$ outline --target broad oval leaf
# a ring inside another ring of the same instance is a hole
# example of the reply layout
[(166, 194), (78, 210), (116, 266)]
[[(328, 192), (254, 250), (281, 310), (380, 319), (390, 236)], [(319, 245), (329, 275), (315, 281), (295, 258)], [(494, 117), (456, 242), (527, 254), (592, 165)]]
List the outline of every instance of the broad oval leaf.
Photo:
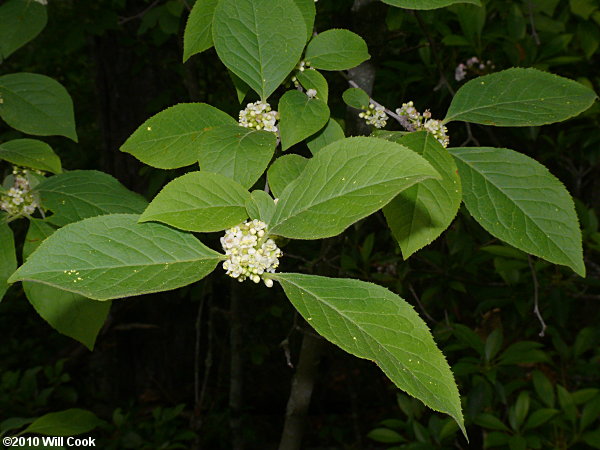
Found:
[(1, 301), (9, 286), (7, 282), (8, 278), (14, 273), (17, 268), (17, 262), (14, 237), (13, 232), (6, 222), (6, 216), (4, 213), (0, 213), (0, 301)]
[(315, 239), (335, 236), (352, 224), (378, 210), (384, 206), (403, 190), (422, 180), (439, 176), (426, 160), (414, 152), (398, 144), (375, 138), (355, 137), (336, 141), (320, 151), (309, 161), (301, 175), (284, 190), (279, 199), (270, 232), (272, 234), (295, 239)]
[(267, 192), (260, 190), (256, 190), (251, 193), (251, 198), (246, 203), (246, 208), (250, 219), (257, 219), (269, 224), (274, 213), (276, 206), (273, 198)]
[(34, 189), (39, 193), (43, 207), (48, 209), (55, 213), (47, 220), (56, 225), (61, 226), (90, 217), (107, 214), (118, 213), (142, 213), (149, 203), (141, 196), (127, 189), (113, 177), (105, 173), (93, 170), (75, 170), (46, 178)]
[(141, 161), (156, 168), (169, 169), (184, 167), (195, 163), (197, 159), (200, 138), (205, 131), (217, 126), (238, 124), (231, 116), (210, 105), (202, 103), (182, 103), (169, 108), (151, 117), (134, 132), (121, 147), (121, 151), (131, 154)]
[(201, 170), (221, 174), (236, 181), (246, 188), (251, 188), (264, 172), (273, 156), (277, 142), (277, 136), (271, 132), (242, 127), (238, 125), (219, 126), (208, 131), (204, 134), (200, 142), (198, 158)]
[(65, 136), (77, 142), (77, 137), (72, 100), (67, 91), (61, 84), (51, 78), (42, 75), (29, 73), (17, 73), (0, 76), (0, 98), (4, 99), (0, 105), (0, 117), (11, 127), (28, 134), (43, 136), (58, 135)]
[(248, 217), (245, 207), (247, 201), (250, 197), (250, 193), (239, 184), (223, 175), (206, 172), (190, 172), (170, 182), (161, 191), (152, 201), (140, 219), (141, 222), (158, 221), (183, 230), (199, 232), (209, 232), (220, 231), (236, 225), (240, 223)]
[(463, 200), (471, 215), (491, 234), (517, 248), (554, 263), (568, 266), (581, 276), (585, 276), (585, 267), (583, 261), (581, 234), (573, 200), (561, 182), (552, 175), (545, 167), (529, 157), (508, 149), (485, 148), (454, 148), (449, 150), (456, 160), (463, 187)]
[(269, 97), (293, 69), (299, 61), (307, 39), (306, 23), (300, 11), (293, 0), (221, 0), (216, 7), (213, 22), (213, 39), (217, 53), (222, 62), (265, 100)]
[(9, 0), (0, 5), (0, 60), (8, 58), (11, 54), (35, 38), (44, 28), (47, 22), (47, 18), (46, 7), (35, 1), (23, 0)]
[(320, 150), (333, 142), (346, 138), (342, 128), (336, 120), (330, 118), (326, 126), (317, 133), (309, 138), (306, 142), (309, 149), (314, 156)]
[(480, 0), (382, 0), (382, 2), (393, 6), (415, 10), (428, 10), (442, 8), (453, 4), (462, 3), (467, 3), (476, 5), (481, 6)]
[(183, 61), (185, 62), (192, 56), (198, 53), (205, 51), (213, 46), (212, 31), (212, 24), (214, 13), (218, 0), (197, 0), (190, 13), (185, 27), (183, 39)]
[(312, 69), (308, 69), (296, 72), (296, 76), (298, 81), (306, 91), (313, 89), (317, 91), (316, 98), (326, 103), (328, 102), (329, 89), (328, 84), (326, 80), (322, 74), (316, 70)]
[(368, 109), (370, 102), (370, 98), (368, 94), (364, 90), (360, 88), (350, 88), (343, 92), (342, 97), (344, 101), (347, 105), (352, 107), (356, 109)]
[(324, 32), (320, 33), (311, 40), (306, 48), (305, 59), (311, 66), (317, 69), (328, 70), (346, 70), (357, 66), (370, 58), (367, 46), (364, 40), (358, 35), (346, 29), (331, 29)]
[(72, 436), (86, 433), (103, 423), (91, 412), (86, 410), (74, 408), (58, 412), (49, 413), (37, 419), (19, 434), (40, 434), (54, 436)]
[(351, 354), (375, 362), (400, 389), (422, 401), (426, 405), (433, 409), (451, 415), (465, 433), (459, 393), (451, 370), (444, 356), (437, 346), (426, 324), (405, 300), (381, 286), (353, 279), (338, 279), (309, 275), (289, 273), (279, 273), (271, 276), (280, 283), (289, 299), (299, 312), (318, 333)]
[(316, 13), (315, 0), (294, 0), (294, 2), (298, 8), (304, 19), (306, 26), (306, 31), (307, 41), (312, 36), (313, 32)]
[(286, 149), (319, 131), (327, 122), (329, 118), (329, 109), (326, 103), (318, 99), (309, 97), (305, 94), (297, 90), (292, 90), (287, 92), (281, 97), (278, 108), (280, 116), (279, 127), (281, 137), (282, 151)]
[(17, 139), (6, 142), (0, 143), (0, 159), (19, 166), (55, 173), (63, 172), (60, 159), (49, 145), (42, 141), (31, 139)]
[(288, 154), (279, 157), (275, 161), (269, 168), (267, 177), (268, 179), (269, 186), (275, 197), (280, 197), (285, 188), (301, 174), (309, 160), (309, 159), (296, 154)]
[(14, 273), (8, 282), (31, 281), (45, 284), (82, 295), (97, 300), (107, 300), (175, 289), (199, 280), (214, 270), (222, 255), (210, 249), (190, 234), (157, 223), (138, 223), (139, 215), (114, 214), (89, 218), (63, 227), (46, 239), (21, 267)]
[(577, 115), (590, 107), (596, 99), (596, 94), (588, 88), (577, 82), (531, 68), (512, 68), (468, 81), (461, 87), (453, 98), (444, 122), (459, 120), (467, 122), (498, 126), (537, 126), (561, 121)]
[(425, 158), (437, 171), (441, 175), (441, 179), (431, 179), (425, 180), (407, 189), (394, 198), (383, 210), (388, 224), (402, 251), (403, 257), (406, 259), (415, 252), (435, 240), (450, 224), (458, 212), (462, 199), (462, 188), (456, 165), (447, 150), (430, 134), (426, 132), (419, 132), (410, 134), (394, 141), (409, 148)]
[[(96, 338), (105, 321), (112, 302), (99, 302), (68, 291), (61, 290), (45, 284), (25, 281), (23, 287), (27, 298), (38, 314), (59, 332), (80, 342), (89, 349), (93, 350)], [(47, 238), (57, 230), (44, 221), (31, 218), (23, 249), (23, 260), (27, 259), (32, 252)]]

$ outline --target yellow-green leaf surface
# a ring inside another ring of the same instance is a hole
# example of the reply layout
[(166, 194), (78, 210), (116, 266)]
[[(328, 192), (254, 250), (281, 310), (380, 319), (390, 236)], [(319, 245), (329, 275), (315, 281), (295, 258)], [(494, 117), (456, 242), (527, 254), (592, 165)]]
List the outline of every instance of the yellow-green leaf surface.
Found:
[(479, 6), (481, 5), (480, 0), (382, 0), (382, 2), (390, 5), (402, 8), (417, 10), (428, 10), (442, 8), (448, 6), (459, 3), (466, 3), (473, 4)]
[(353, 223), (369, 215), (383, 207), (403, 190), (422, 180), (440, 176), (426, 160), (411, 150), (398, 144), (375, 138), (355, 137), (336, 141), (323, 149), (310, 159), (305, 168), (298, 178), (287, 186), (279, 198), (270, 233), (290, 238), (301, 239), (316, 239), (334, 236), (340, 233)]
[(306, 26), (306, 31), (307, 41), (312, 36), (313, 32), (314, 25), (316, 12), (315, 1), (313, 0), (294, 0), (294, 2), (298, 8), (304, 19)]
[(192, 235), (157, 223), (138, 223), (139, 215), (114, 214), (89, 218), (63, 227), (47, 238), (10, 279), (11, 284), (17, 281), (34, 281), (79, 294), (97, 300), (106, 300), (174, 289), (198, 281), (214, 270), (222, 255), (208, 248)]
[(364, 40), (358, 35), (346, 29), (330, 29), (315, 36), (309, 43), (306, 49), (305, 60), (309, 62), (311, 66), (317, 69), (328, 70), (346, 70), (355, 67), (370, 58), (367, 46)]
[(219, 57), (224, 64), (265, 100), (272, 94), (294, 68), (299, 61), (307, 39), (307, 26), (303, 16), (293, 0), (221, 0), (216, 7), (213, 22), (213, 37), (215, 48)]
[(150, 204), (141, 217), (140, 222), (159, 221), (183, 230), (199, 232), (209, 232), (220, 231), (238, 224), (247, 218), (246, 203), (251, 194), (238, 183), (223, 175), (206, 172), (190, 172), (168, 183)]
[(300, 313), (316, 331), (327, 339), (353, 355), (375, 362), (400, 389), (417, 398), (434, 410), (450, 414), (465, 433), (459, 393), (451, 370), (444, 356), (437, 346), (427, 326), (410, 305), (402, 298), (381, 286), (353, 279), (337, 279), (304, 274), (278, 273), (271, 277), (280, 282), (289, 299)]
[(71, 98), (65, 88), (55, 80), (46, 76), (32, 73), (15, 73), (0, 76), (0, 98), (4, 99), (0, 105), (0, 117), (11, 127), (28, 134), (43, 136), (59, 135), (67, 137), (77, 142), (73, 105)]
[(212, 106), (202, 103), (182, 103), (169, 108), (153, 116), (141, 125), (127, 140), (121, 147), (121, 151), (131, 154), (144, 163), (162, 169), (170, 169), (188, 166), (194, 164), (197, 160), (200, 138), (204, 132), (216, 126), (238, 124), (232, 117)]
[(423, 132), (409, 134), (398, 139), (389, 139), (409, 148), (424, 157), (437, 171), (441, 175), (441, 179), (431, 179), (425, 180), (407, 189), (394, 198), (383, 210), (389, 226), (401, 249), (405, 259), (421, 248), (429, 244), (441, 234), (450, 224), (458, 212), (462, 198), (461, 181), (452, 157), (448, 152), (431, 134)]
[(296, 154), (287, 154), (277, 158), (273, 164), (269, 167), (268, 174), (268, 180), (269, 186), (275, 197), (279, 197), (287, 186), (301, 174), (309, 160), (309, 159)]
[(31, 139), (17, 139), (6, 142), (0, 143), (0, 159), (19, 166), (55, 173), (62, 172), (61, 162), (59, 158), (49, 145), (42, 141)]
[(250, 219), (257, 219), (269, 224), (274, 213), (276, 206), (272, 197), (264, 191), (260, 190), (256, 190), (251, 193), (251, 198), (246, 203), (246, 208)]
[(44, 28), (47, 22), (47, 18), (46, 7), (37, 2), (28, 0), (9, 0), (4, 2), (0, 7), (0, 59), (6, 59), (14, 52), (35, 38)]
[(236, 181), (246, 188), (251, 188), (264, 172), (272, 158), (277, 142), (276, 135), (271, 132), (246, 128), (236, 125), (228, 125), (215, 128), (206, 132), (200, 142), (198, 157), (201, 170), (221, 174)]
[[(75, 293), (66, 291), (41, 283), (25, 281), (23, 287), (27, 298), (38, 314), (59, 332), (84, 344), (88, 349), (93, 350), (96, 338), (105, 321), (112, 302), (100, 302), (87, 298)], [(32, 219), (26, 236), (23, 251), (23, 260), (27, 260), (30, 254), (47, 238), (57, 230), (46, 222), (38, 219)]]
[(0, 213), (0, 301), (1, 301), (9, 286), (7, 283), (8, 278), (10, 277), (17, 268), (17, 263), (15, 245), (13, 232), (6, 222), (6, 216), (4, 213)]
[(314, 134), (326, 125), (329, 118), (329, 109), (327, 105), (324, 101), (314, 98), (310, 98), (305, 94), (297, 90), (292, 90), (287, 92), (281, 97), (278, 108), (280, 116), (279, 129), (281, 137), (282, 150), (286, 150), (293, 145)]
[(296, 76), (298, 81), (305, 90), (313, 89), (317, 91), (316, 98), (323, 101), (324, 103), (328, 102), (329, 89), (328, 84), (326, 80), (322, 74), (316, 70), (312, 69), (307, 69), (303, 71), (297, 71)]
[(336, 120), (330, 118), (326, 126), (317, 133), (306, 140), (307, 146), (313, 155), (320, 151), (321, 149), (334, 142), (346, 138), (342, 128)]
[(461, 87), (453, 98), (444, 122), (448, 122), (457, 120), (495, 126), (537, 126), (561, 121), (577, 115), (590, 107), (596, 98), (596, 94), (588, 88), (577, 82), (531, 68), (512, 68), (468, 81)]
[(92, 412), (86, 410), (74, 408), (62, 411), (50, 413), (38, 418), (19, 434), (38, 434), (54, 436), (73, 436), (88, 432), (100, 425), (103, 422), (95, 416)]
[(113, 177), (105, 173), (92, 170), (76, 170), (56, 175), (45, 179), (35, 188), (40, 196), (43, 206), (54, 213), (48, 220), (54, 224), (60, 226), (94, 216), (115, 213), (142, 213), (149, 203), (143, 197), (127, 189)]
[(508, 149), (485, 148), (454, 148), (449, 151), (455, 158), (463, 186), (463, 199), (467, 208), (473, 217), (489, 232), (496, 237), (519, 249), (554, 263), (568, 266), (581, 276), (585, 276), (580, 229), (572, 198), (562, 183), (542, 165), (529, 157)]
[(205, 51), (213, 46), (212, 31), (212, 24), (214, 13), (218, 0), (197, 0), (192, 9), (188, 18), (184, 32), (183, 42), (184, 46), (183, 59), (184, 62), (195, 54)]

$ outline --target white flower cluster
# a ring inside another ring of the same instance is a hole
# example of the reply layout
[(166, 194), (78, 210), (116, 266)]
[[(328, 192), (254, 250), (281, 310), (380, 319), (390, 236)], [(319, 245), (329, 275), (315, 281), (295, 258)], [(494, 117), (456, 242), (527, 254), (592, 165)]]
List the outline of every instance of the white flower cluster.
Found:
[(47, 5), (48, 4), (47, 0), (33, 0), (43, 5)]
[(359, 117), (365, 119), (367, 124), (379, 129), (385, 127), (387, 123), (389, 117), (385, 112), (385, 108), (381, 105), (376, 106), (372, 103), (370, 103), (368, 108), (364, 112), (359, 113)]
[(274, 273), (279, 265), (279, 259), (283, 254), (272, 239), (264, 239), (267, 229), (267, 224), (255, 219), (243, 223), (226, 231), (225, 236), (221, 238), (221, 244), (228, 259), (223, 262), (223, 268), (229, 276), (236, 278), (241, 282), (248, 278), (257, 283), (262, 279), (267, 287), (273, 287), (273, 280), (266, 276), (267, 273)]
[(306, 95), (310, 98), (312, 99), (317, 97), (317, 90), (311, 88), (306, 91)]
[(475, 56), (473, 56), (464, 63), (459, 63), (455, 70), (455, 81), (461, 81), (465, 79), (469, 72), (472, 72), (477, 75), (481, 75), (494, 69), (495, 65), (489, 60), (485, 62), (480, 60)]
[(257, 130), (263, 130), (277, 133), (278, 129), (276, 122), (279, 118), (279, 115), (277, 111), (273, 111), (268, 102), (258, 101), (253, 103), (248, 103), (246, 108), (239, 113), (239, 125), (248, 128), (253, 128)]
[(441, 121), (431, 118), (431, 113), (428, 109), (422, 114), (417, 111), (412, 100), (407, 103), (403, 103), (401, 108), (396, 109), (396, 113), (403, 119), (402, 125), (409, 131), (420, 131), (425, 130), (431, 134), (445, 147), (447, 147), (449, 143), (449, 138), (447, 134), (447, 128), (443, 125)]
[(14, 185), (4, 194), (0, 195), (0, 209), (5, 211), (11, 216), (28, 216), (34, 213), (36, 209), (39, 205), (32, 193), (27, 176), (28, 170), (17, 167), (13, 167)]

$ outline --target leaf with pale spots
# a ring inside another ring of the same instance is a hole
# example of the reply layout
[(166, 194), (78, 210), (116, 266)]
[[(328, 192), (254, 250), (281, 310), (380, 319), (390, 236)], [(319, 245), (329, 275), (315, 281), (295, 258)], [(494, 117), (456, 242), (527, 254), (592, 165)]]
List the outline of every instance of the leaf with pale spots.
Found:
[(139, 216), (127, 214), (114, 214), (94, 217), (65, 226), (47, 238), (20, 268), (10, 277), (9, 282), (30, 281), (41, 283), (97, 300), (107, 300), (175, 289), (199, 280), (214, 270), (222, 255), (208, 248), (192, 235), (160, 224), (152, 223), (138, 223)]
[(374, 361), (399, 388), (418, 399), (434, 410), (450, 414), (466, 435), (458, 390), (449, 366), (442, 353), (438, 348), (426, 324), (405, 300), (388, 290), (374, 284), (352, 279), (338, 279), (309, 275), (289, 273), (278, 273), (271, 276), (282, 285), (287, 296), (299, 312), (318, 333), (344, 350), (358, 357)]
[(549, 172), (545, 167), (533, 159), (509, 149), (482, 147), (484, 148), (454, 148), (449, 151), (455, 158), (463, 186), (463, 200), (470, 213), (489, 233), (515, 247), (554, 263), (568, 266), (581, 276), (585, 276), (582, 248), (582, 239), (577, 216), (572, 198), (562, 183)]
[(453, 98), (445, 119), (445, 123), (457, 120), (495, 126), (535, 126), (559, 122), (575, 116), (589, 108), (597, 98), (595, 93), (590, 89), (575, 81), (530, 68), (512, 68), (506, 70), (473, 79), (463, 85)]
[(376, 138), (354, 137), (336, 141), (321, 150), (309, 160), (300, 176), (288, 185), (280, 196), (270, 229), (272, 234), (295, 239), (316, 239), (334, 236), (340, 233), (352, 224), (380, 209), (402, 191), (425, 179), (440, 177), (434, 168), (421, 156), (401, 145)]

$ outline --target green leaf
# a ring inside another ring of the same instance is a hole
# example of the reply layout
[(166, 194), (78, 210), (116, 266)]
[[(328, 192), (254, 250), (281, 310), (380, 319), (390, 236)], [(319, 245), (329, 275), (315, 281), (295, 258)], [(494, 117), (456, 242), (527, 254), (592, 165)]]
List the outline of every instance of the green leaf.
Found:
[(475, 417), (473, 421), (475, 424), (488, 429), (503, 431), (510, 431), (510, 429), (501, 421), (496, 417), (490, 414), (486, 413), (482, 413)]
[(502, 354), (499, 359), (498, 364), (510, 366), (518, 364), (550, 363), (552, 361), (545, 352), (540, 349), (544, 346), (540, 343), (532, 341), (519, 341), (509, 346)]
[(406, 439), (396, 431), (386, 428), (375, 428), (368, 433), (367, 437), (377, 442), (390, 444), (397, 443), (406, 442)]
[(311, 67), (324, 70), (346, 70), (357, 66), (370, 58), (367, 46), (364, 40), (358, 35), (346, 29), (330, 29), (315, 36), (309, 43), (306, 49), (305, 60), (310, 63)]
[(0, 60), (8, 58), (14, 52), (35, 38), (44, 28), (47, 22), (47, 18), (46, 7), (34, 1), (24, 0), (9, 0), (0, 5)]
[(41, 244), (38, 248), (10, 279), (11, 284), (17, 281), (34, 281), (79, 294), (97, 300), (106, 300), (169, 290), (184, 286), (199, 280), (213, 271), (222, 256), (207, 247), (190, 234), (156, 223), (138, 223), (139, 215), (114, 214), (89, 218), (66, 226), (58, 230)]
[(430, 134), (426, 132), (419, 132), (410, 134), (394, 141), (409, 148), (425, 158), (440, 175), (442, 179), (428, 179), (404, 191), (392, 200), (383, 210), (388, 224), (402, 251), (402, 256), (406, 259), (415, 252), (435, 240), (450, 224), (458, 212), (462, 199), (462, 192), (461, 181), (452, 157), (444, 147)]
[(314, 135), (306, 140), (307, 145), (312, 154), (314, 155), (329, 144), (339, 140), (344, 139), (345, 135), (343, 130), (336, 120), (330, 118), (324, 128)]
[(317, 95), (316, 98), (321, 100), (326, 103), (328, 102), (328, 98), (329, 90), (327, 82), (325, 78), (317, 70), (311, 69), (307, 69), (303, 71), (298, 71), (296, 74), (298, 81), (306, 91), (313, 89), (317, 91)]
[(515, 422), (517, 426), (517, 430), (522, 425), (529, 412), (530, 400), (528, 391), (522, 391), (519, 395), (515, 404)]
[(127, 189), (113, 177), (105, 173), (93, 170), (75, 170), (47, 178), (37, 186), (36, 190), (40, 195), (43, 206), (55, 213), (48, 219), (51, 223), (61, 226), (90, 217), (112, 213), (142, 213), (149, 203), (141, 196)]
[(183, 62), (185, 62), (192, 56), (213, 47), (212, 29), (212, 25), (214, 13), (218, 0), (197, 0), (190, 13), (185, 27), (183, 39)]
[(554, 388), (552, 384), (548, 378), (540, 371), (537, 370), (532, 373), (532, 379), (534, 386), (534, 388), (538, 396), (545, 404), (551, 408), (553, 408), (555, 403), (555, 397)]
[(467, 208), (473, 217), (491, 234), (517, 248), (557, 264), (562, 264), (570, 267), (581, 276), (586, 276), (582, 253), (581, 234), (572, 198), (560, 181), (553, 176), (546, 168), (531, 158), (511, 150), (496, 148), (455, 148), (449, 150), (455, 158), (463, 185), (463, 199)]
[(170, 169), (188, 166), (194, 164), (197, 160), (200, 138), (204, 132), (218, 126), (238, 124), (233, 118), (218, 109), (203, 103), (182, 103), (169, 108), (151, 117), (134, 132), (121, 147), (120, 150), (131, 154), (144, 163), (162, 169)]
[(312, 37), (315, 19), (316, 13), (315, 0), (294, 0), (294, 2), (303, 16), (306, 27), (306, 32), (307, 40)]
[(581, 440), (591, 447), (596, 449), (600, 449), (600, 429), (592, 431), (583, 434)]
[(529, 416), (523, 428), (523, 431), (536, 428), (542, 425), (557, 415), (559, 411), (555, 409), (542, 408), (535, 411)]
[(206, 132), (202, 137), (199, 147), (199, 161), (201, 170), (221, 174), (236, 181), (246, 188), (250, 188), (260, 177), (267, 167), (273, 155), (277, 143), (277, 139), (274, 133), (260, 130), (260, 131), (235, 125), (227, 125), (214, 128)]
[(480, 6), (481, 5), (480, 0), (382, 0), (382, 2), (393, 6), (410, 9), (417, 10), (428, 10), (442, 8), (453, 4), (460, 3), (468, 3)]
[(250, 88), (245, 82), (232, 72), (228, 70), (229, 75), (235, 88), (237, 97), (239, 102), (242, 103), (248, 92), (249, 92)]
[(444, 122), (459, 120), (467, 122), (498, 126), (537, 126), (562, 121), (577, 115), (590, 107), (596, 99), (596, 94), (588, 88), (577, 82), (531, 68), (513, 68), (468, 81), (461, 87), (453, 98)]
[(292, 90), (287, 92), (281, 97), (278, 108), (280, 116), (279, 129), (281, 137), (282, 147), (284, 151), (304, 139), (314, 134), (324, 127), (329, 118), (329, 109), (326, 103), (321, 100), (314, 98), (312, 99), (305, 94), (297, 90)]
[(18, 139), (0, 143), (0, 159), (19, 166), (50, 172), (54, 173), (58, 173), (62, 172), (61, 162), (59, 158), (49, 145), (42, 141), (31, 139)]
[(352, 107), (356, 109), (368, 109), (370, 102), (370, 98), (368, 94), (362, 89), (358, 88), (350, 88), (343, 92), (342, 97), (344, 101), (347, 105)]
[(100, 425), (103, 422), (95, 416), (92, 412), (86, 410), (73, 408), (66, 410), (47, 414), (37, 419), (25, 429), (19, 433), (19, 435), (28, 434), (40, 434), (54, 436), (72, 436), (86, 433)]
[(512, 436), (511, 436), (508, 442), (510, 450), (527, 450), (527, 443), (526, 439), (522, 436), (518, 435), (514, 435)]
[(308, 159), (296, 154), (289, 154), (278, 157), (268, 170), (268, 180), (269, 186), (275, 197), (280, 197), (286, 187), (301, 174), (309, 160)]
[(307, 27), (302, 14), (293, 0), (221, 0), (215, 11), (213, 23), (213, 39), (218, 56), (225, 65), (229, 69), (244, 81), (265, 100), (269, 97), (293, 69), (299, 61), (307, 39)]
[(4, 213), (0, 213), (0, 301), (1, 301), (9, 286), (7, 283), (8, 278), (12, 275), (17, 268), (17, 263), (15, 245), (13, 232), (6, 222)]
[[(41, 283), (30, 282), (24, 281), (23, 288), (28, 299), (38, 314), (59, 332), (84, 344), (88, 349), (93, 350), (96, 338), (105, 321), (112, 302), (98, 302), (74, 293), (58, 289)], [(26, 260), (29, 256), (43, 241), (54, 233), (55, 229), (46, 222), (38, 219), (32, 219), (26, 236), (23, 251), (23, 259)]]
[(353, 223), (367, 216), (383, 207), (403, 190), (422, 180), (439, 176), (427, 161), (412, 151), (398, 144), (375, 138), (355, 137), (336, 141), (323, 149), (308, 162), (300, 177), (288, 185), (279, 198), (270, 233), (285, 237), (299, 239), (319, 239), (337, 235)]
[(399, 388), (418, 399), (430, 408), (451, 415), (465, 433), (458, 390), (452, 373), (443, 355), (436, 345), (426, 325), (410, 305), (397, 295), (380, 286), (353, 279), (335, 279), (310, 275), (277, 273), (271, 277), (280, 282), (287, 296), (299, 312), (317, 332), (346, 351), (359, 357), (374, 361)]
[(67, 91), (61, 84), (51, 78), (42, 75), (29, 73), (17, 73), (0, 76), (0, 97), (3, 101), (0, 105), (0, 117), (10, 126), (24, 133), (43, 136), (58, 135), (68, 137), (77, 143), (77, 137), (72, 100)]
[(272, 197), (264, 191), (260, 190), (256, 190), (252, 192), (251, 197), (246, 203), (246, 209), (250, 219), (257, 219), (269, 224), (273, 215), (276, 206)]
[(239, 224), (247, 218), (247, 213), (245, 207), (246, 201), (250, 198), (250, 194), (238, 183), (222, 175), (208, 172), (190, 172), (170, 182), (161, 191), (152, 201), (141, 217), (140, 222), (156, 221), (164, 223), (183, 230), (199, 232), (209, 232), (220, 231)]

